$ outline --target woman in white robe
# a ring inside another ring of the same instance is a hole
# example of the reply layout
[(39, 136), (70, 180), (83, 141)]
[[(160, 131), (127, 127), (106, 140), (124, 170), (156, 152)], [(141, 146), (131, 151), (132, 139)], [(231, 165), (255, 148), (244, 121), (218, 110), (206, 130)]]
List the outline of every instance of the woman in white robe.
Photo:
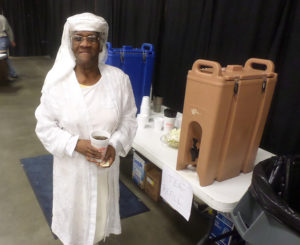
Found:
[[(117, 68), (104, 64), (107, 56), (106, 43), (108, 32), (108, 26), (104, 18), (88, 13), (85, 13), (69, 17), (65, 23), (61, 45), (52, 69), (48, 72), (43, 86), (40, 104), (35, 113), (37, 119), (36, 132), (44, 147), (54, 156), (53, 169), (53, 203), (52, 230), (65, 245), (92, 245), (111, 234), (120, 234), (121, 230), (119, 210), (119, 156), (126, 156), (131, 147), (137, 129), (136, 116), (136, 107), (129, 77)], [(102, 129), (111, 132), (106, 156), (101, 156), (97, 149), (91, 146), (89, 138), (92, 131)], [(95, 158), (102, 158), (110, 164), (107, 168), (100, 167)]]

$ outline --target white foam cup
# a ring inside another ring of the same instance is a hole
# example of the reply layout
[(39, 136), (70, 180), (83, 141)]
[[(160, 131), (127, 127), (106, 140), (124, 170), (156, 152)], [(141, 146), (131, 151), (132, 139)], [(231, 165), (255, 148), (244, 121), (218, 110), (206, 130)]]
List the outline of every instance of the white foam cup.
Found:
[(161, 131), (163, 127), (163, 122), (164, 122), (163, 118), (159, 117), (155, 117), (157, 118), (154, 118), (154, 129), (158, 131)]
[(137, 120), (138, 118), (138, 126), (142, 128), (145, 128), (147, 124), (149, 121), (149, 117), (148, 115), (140, 114), (139, 113)]
[(140, 114), (147, 116), (150, 116), (151, 107), (150, 106), (150, 97), (148, 96), (143, 96), (142, 101), (140, 107)]
[[(104, 157), (106, 153), (109, 142), (110, 137), (111, 135), (107, 131), (101, 130), (96, 130), (98, 131), (93, 131), (90, 136), (91, 145), (97, 148), (101, 153), (102, 157)], [(107, 139), (97, 139), (94, 137), (104, 137)], [(96, 159), (97, 162), (102, 162), (102, 160), (100, 159)]]
[(148, 96), (143, 96), (142, 100), (141, 105), (150, 106), (150, 97)]
[(150, 110), (151, 112), (150, 106), (151, 105), (147, 106), (142, 105), (140, 109), (140, 114), (146, 116), (148, 116), (149, 118), (150, 114)]

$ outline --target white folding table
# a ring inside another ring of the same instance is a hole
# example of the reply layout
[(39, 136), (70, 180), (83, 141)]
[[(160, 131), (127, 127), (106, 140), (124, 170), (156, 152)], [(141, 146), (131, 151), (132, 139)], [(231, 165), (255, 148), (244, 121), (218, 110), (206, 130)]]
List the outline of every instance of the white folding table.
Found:
[[(162, 169), (166, 166), (175, 171), (192, 185), (193, 195), (201, 200), (213, 209), (222, 212), (231, 212), (242, 197), (246, 192), (251, 182), (252, 172), (246, 174), (242, 173), (238, 176), (221, 182), (216, 181), (211, 185), (204, 187), (200, 187), (198, 176), (195, 170), (188, 169), (180, 170), (176, 170), (176, 166), (178, 150), (170, 147), (161, 142), (160, 138), (164, 133), (161, 131), (156, 131), (153, 127), (153, 121), (150, 120), (149, 124), (144, 128), (138, 128), (136, 136), (133, 143), (133, 148), (157, 166)], [(259, 149), (256, 157), (255, 164), (269, 157), (273, 156), (273, 154), (262, 149)], [(150, 117), (162, 116), (159, 114), (155, 114)]]

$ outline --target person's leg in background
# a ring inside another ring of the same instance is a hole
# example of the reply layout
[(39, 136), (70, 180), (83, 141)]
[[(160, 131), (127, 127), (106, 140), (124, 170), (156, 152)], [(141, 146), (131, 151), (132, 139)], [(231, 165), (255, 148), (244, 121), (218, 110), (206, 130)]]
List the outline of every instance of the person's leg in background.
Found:
[(8, 46), (6, 45), (9, 45), (9, 41), (7, 37), (0, 37), (0, 51), (6, 51), (7, 53)]
[(9, 58), (7, 58), (7, 62), (9, 69), (9, 73), (10, 77), (15, 78), (19, 77), (18, 76)]
[[(6, 51), (8, 55), (8, 51), (10, 42), (8, 37), (0, 37), (0, 50)], [(7, 57), (7, 62), (9, 69), (9, 73), (10, 77), (15, 78), (17, 78), (18, 77), (16, 72), (10, 60)]]

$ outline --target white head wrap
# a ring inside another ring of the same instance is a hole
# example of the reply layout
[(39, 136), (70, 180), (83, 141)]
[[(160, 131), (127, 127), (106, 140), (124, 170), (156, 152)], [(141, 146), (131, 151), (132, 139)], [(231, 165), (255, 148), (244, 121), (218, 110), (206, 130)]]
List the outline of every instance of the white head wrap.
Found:
[(99, 32), (102, 46), (102, 50), (99, 55), (98, 62), (99, 66), (105, 62), (107, 58), (107, 50), (106, 45), (108, 34), (108, 25), (104, 18), (95, 15), (90, 13), (82, 13), (69, 17), (65, 23), (62, 37), (61, 44), (56, 57), (55, 62), (52, 68), (48, 73), (45, 80), (44, 85), (42, 90), (44, 91), (51, 87), (58, 82), (62, 80), (67, 78), (72, 72), (75, 66), (75, 58), (73, 52), (71, 48), (71, 36), (72, 32), (77, 31), (92, 31)]

